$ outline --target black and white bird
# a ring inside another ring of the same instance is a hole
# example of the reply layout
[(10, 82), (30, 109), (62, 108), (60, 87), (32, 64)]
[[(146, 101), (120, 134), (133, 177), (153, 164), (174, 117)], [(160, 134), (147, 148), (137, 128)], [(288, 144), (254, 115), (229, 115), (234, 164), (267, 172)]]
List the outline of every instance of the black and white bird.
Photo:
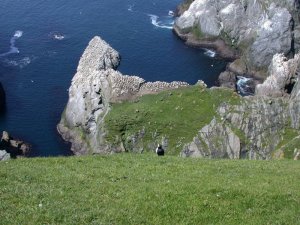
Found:
[(164, 156), (164, 150), (160, 144), (159, 143), (156, 149), (156, 154), (159, 156)]

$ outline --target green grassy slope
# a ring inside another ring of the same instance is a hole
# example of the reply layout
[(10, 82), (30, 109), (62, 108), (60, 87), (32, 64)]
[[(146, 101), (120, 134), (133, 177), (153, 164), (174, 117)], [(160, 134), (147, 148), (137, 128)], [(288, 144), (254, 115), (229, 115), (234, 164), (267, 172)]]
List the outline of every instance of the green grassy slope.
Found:
[(147, 151), (154, 150), (148, 147), (156, 141), (160, 140), (164, 137), (168, 139), (168, 154), (178, 154), (182, 149), (184, 144), (191, 142), (201, 128), (210, 123), (214, 116), (216, 116), (216, 111), (220, 104), (226, 102), (233, 104), (238, 104), (243, 99), (231, 90), (218, 88), (219, 89), (206, 89), (200, 86), (191, 86), (191, 87), (179, 89), (171, 91), (167, 91), (154, 95), (146, 95), (142, 97), (137, 101), (133, 102), (126, 102), (113, 105), (111, 110), (105, 118), (106, 131), (108, 132), (107, 141), (117, 143), (122, 141), (126, 149), (132, 149), (131, 142), (131, 137), (140, 131), (144, 129), (144, 136), (142, 140), (143, 149)]
[(296, 161), (243, 161), (186, 159), (170, 156), (160, 158), (152, 154), (125, 154), (107, 156), (21, 159), (0, 163), (0, 224), (165, 224), (291, 224), (300, 224), (300, 164)]

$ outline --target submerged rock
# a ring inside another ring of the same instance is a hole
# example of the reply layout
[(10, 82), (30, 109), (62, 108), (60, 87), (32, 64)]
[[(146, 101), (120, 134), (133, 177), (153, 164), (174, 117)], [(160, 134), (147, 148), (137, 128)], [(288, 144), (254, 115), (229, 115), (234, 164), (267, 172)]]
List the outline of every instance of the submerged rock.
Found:
[(133, 100), (145, 94), (150, 94), (157, 93), (163, 90), (175, 89), (189, 84), (183, 82), (145, 82), (145, 80), (137, 76), (133, 76), (123, 75), (119, 72), (115, 70), (119, 64), (120, 60), (119, 54), (104, 41), (99, 37), (94, 37), (91, 41), (81, 57), (75, 76), (73, 77), (71, 86), (69, 89), (69, 99), (61, 120), (57, 127), (58, 131), (65, 140), (72, 143), (72, 151), (76, 154), (119, 152), (125, 150), (120, 146), (115, 146), (105, 141), (104, 119), (110, 108), (110, 104), (128, 100)]

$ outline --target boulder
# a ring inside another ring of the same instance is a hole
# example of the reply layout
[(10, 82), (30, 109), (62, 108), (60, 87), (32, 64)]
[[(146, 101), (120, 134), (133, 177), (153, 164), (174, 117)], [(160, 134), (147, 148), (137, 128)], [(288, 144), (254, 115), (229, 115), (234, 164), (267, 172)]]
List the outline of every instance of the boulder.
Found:
[(31, 150), (31, 145), (21, 140), (15, 139), (9, 135), (9, 133), (5, 131), (3, 131), (0, 143), (0, 149), (3, 149), (13, 157), (22, 156), (26, 156)]

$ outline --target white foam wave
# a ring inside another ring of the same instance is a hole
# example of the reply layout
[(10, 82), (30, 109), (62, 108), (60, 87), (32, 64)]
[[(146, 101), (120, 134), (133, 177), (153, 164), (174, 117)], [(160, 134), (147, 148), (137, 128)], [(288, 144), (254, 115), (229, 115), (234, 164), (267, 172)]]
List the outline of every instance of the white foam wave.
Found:
[(65, 39), (65, 35), (62, 34), (62, 33), (55, 31), (54, 32), (50, 32), (49, 37), (53, 39), (58, 40), (60, 41)]
[(14, 35), (15, 38), (19, 38), (22, 37), (23, 33), (23, 31), (17, 30)]
[(3, 60), (4, 66), (11, 67), (19, 67), (21, 69), (25, 67), (31, 63), (31, 61), (30, 57), (25, 57), (19, 60), (9, 60), (7, 59)]
[(238, 81), (237, 82), (237, 89), (240, 94), (245, 95), (253, 95), (254, 92), (253, 85), (250, 84), (254, 81), (253, 80), (252, 78), (248, 78), (241, 76), (237, 76)]
[(168, 14), (170, 17), (174, 17), (174, 12), (171, 10), (169, 10)]
[(174, 20), (173, 22), (173, 20), (171, 21), (167, 21), (165, 22), (157, 20), (159, 19), (159, 16), (151, 14), (148, 14), (148, 15), (150, 18), (152, 24), (156, 27), (166, 29), (173, 29)]
[(128, 5), (128, 11), (133, 12), (133, 9), (135, 5), (133, 3), (132, 5)]
[(54, 37), (54, 39), (58, 40), (62, 40), (66, 37), (64, 36), (59, 34), (56, 34), (52, 37)]
[(16, 40), (20, 38), (21, 36), (22, 38), (23, 32), (24, 31), (17, 30), (13, 36), (10, 40), (10, 50), (7, 52), (0, 54), (0, 57), (2, 57), (12, 54), (17, 54), (21, 52), (19, 50), (15, 45)]
[(216, 52), (212, 50), (208, 49), (205, 49), (205, 53), (204, 54), (212, 58), (214, 58), (216, 56)]

